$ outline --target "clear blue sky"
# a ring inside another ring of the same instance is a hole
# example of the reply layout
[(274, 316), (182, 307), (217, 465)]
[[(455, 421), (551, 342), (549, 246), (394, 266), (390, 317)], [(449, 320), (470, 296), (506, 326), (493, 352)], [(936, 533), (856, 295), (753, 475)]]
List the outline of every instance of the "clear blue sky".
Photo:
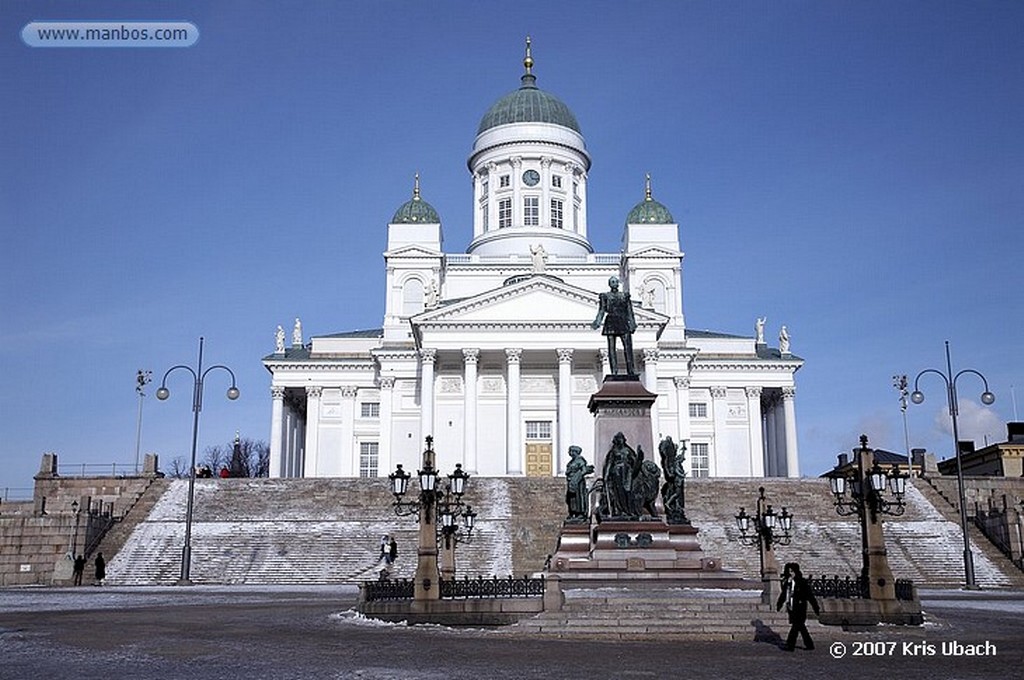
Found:
[[(577, 115), (590, 150), (590, 235), (597, 251), (616, 252), (626, 212), (642, 197), (644, 172), (682, 227), (686, 321), (690, 327), (752, 336), (755, 316), (767, 315), (770, 340), (785, 323), (806, 366), (798, 373), (797, 411), (803, 471), (818, 475), (865, 432), (876, 446), (902, 452), (904, 431), (891, 375), (944, 366), (943, 340), (952, 341), (954, 369), (974, 367), (986, 375), (998, 400), (991, 409), (974, 408), (983, 386), (970, 375), (960, 381), (964, 435), (1001, 441), (1013, 412), (1011, 384), (1024, 406), (1024, 363), (1021, 338), (1024, 226), (1024, 4), (1017, 2), (518, 2), (506, 7), (477, 2), (4, 2), (0, 13), (0, 487), (30, 487), (43, 452), (56, 451), (62, 464), (135, 461), (136, 371), (195, 362), (198, 336), (206, 335), (206, 360), (233, 368), (243, 397), (228, 403), (224, 374), (209, 375), (199, 449), (243, 436), (269, 439), (269, 377), (259, 360), (273, 349), (273, 329), (301, 316), (307, 336), (381, 326), (386, 223), (420, 171), (424, 196), (442, 215), (447, 251), (463, 252), (471, 237), (471, 183), (465, 164), (480, 117), (497, 98), (519, 86), (524, 35), (532, 35), (538, 85), (562, 98)], [(202, 33), (195, 46), (179, 49), (48, 49), (27, 47), (19, 35), (28, 21), (43, 20), (190, 20)], [(145, 400), (142, 452), (158, 452), (164, 462), (189, 452), (191, 418), (190, 383), (181, 373), (171, 376), (171, 401)], [(928, 400), (909, 411), (911, 443), (948, 457), (952, 448), (942, 380), (923, 381)]]

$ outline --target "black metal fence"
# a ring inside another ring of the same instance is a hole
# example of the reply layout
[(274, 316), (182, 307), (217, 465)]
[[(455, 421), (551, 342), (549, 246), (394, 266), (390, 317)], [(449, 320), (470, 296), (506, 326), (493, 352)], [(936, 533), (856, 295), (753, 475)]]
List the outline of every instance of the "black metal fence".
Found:
[[(544, 578), (515, 578), (510, 576), (506, 578), (491, 577), (486, 579), (482, 577), (447, 580), (440, 581), (440, 594), (442, 599), (480, 599), (542, 597), (544, 593)], [(363, 586), (363, 596), (366, 601), (376, 601), (410, 599), (414, 598), (414, 581), (409, 579), (384, 579), (365, 582)]]
[(544, 595), (544, 578), (515, 578), (510, 576), (506, 578), (499, 578), (495, 577), (488, 579), (481, 577), (474, 579), (467, 578), (441, 581), (441, 597), (454, 599), (539, 597)]
[[(847, 599), (870, 599), (870, 591), (868, 579), (863, 576), (841, 578), (837, 575), (832, 577), (810, 577), (808, 581), (816, 597)], [(910, 601), (914, 600), (914, 585), (911, 579), (896, 579), (894, 585), (895, 593), (897, 600)]]

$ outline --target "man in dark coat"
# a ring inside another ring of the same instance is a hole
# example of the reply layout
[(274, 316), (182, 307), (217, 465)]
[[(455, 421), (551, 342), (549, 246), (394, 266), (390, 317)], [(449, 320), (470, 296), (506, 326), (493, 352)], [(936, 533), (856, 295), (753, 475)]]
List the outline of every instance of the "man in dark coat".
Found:
[(73, 586), (81, 586), (85, 567), (86, 565), (86, 559), (81, 554), (75, 558), (73, 566)]
[(102, 553), (99, 553), (95, 560), (95, 579), (96, 585), (102, 585), (105, 578), (105, 567), (106, 563)]
[(608, 280), (610, 291), (599, 294), (598, 313), (591, 325), (594, 330), (603, 325), (602, 333), (607, 339), (610, 371), (613, 375), (617, 373), (616, 337), (621, 340), (625, 357), (627, 375), (632, 376), (637, 375), (634, 365), (632, 342), (632, 335), (637, 327), (634, 315), (630, 294), (619, 290), (620, 282), (618, 276), (612, 276)]
[(786, 606), (791, 627), (784, 647), (785, 651), (794, 651), (797, 635), (801, 635), (806, 649), (811, 650), (815, 647), (806, 626), (808, 603), (812, 607), (816, 615), (820, 612), (819, 607), (810, 585), (802, 575), (799, 565), (794, 562), (786, 563), (783, 576), (782, 592), (777, 602), (777, 610), (781, 610), (782, 606)]

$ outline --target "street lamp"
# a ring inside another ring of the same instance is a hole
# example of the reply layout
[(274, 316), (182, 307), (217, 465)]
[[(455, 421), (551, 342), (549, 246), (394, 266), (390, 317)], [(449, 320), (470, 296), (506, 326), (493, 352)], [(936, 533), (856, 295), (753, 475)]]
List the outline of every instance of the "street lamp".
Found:
[(72, 512), (74, 516), (74, 521), (70, 544), (70, 554), (72, 559), (75, 557), (77, 549), (77, 537), (79, 522), (79, 503), (77, 500), (73, 500), (71, 504)]
[(975, 577), (972, 551), (970, 547), (965, 493), (958, 433), (958, 401), (956, 387), (957, 380), (964, 374), (974, 374), (983, 381), (984, 391), (980, 397), (981, 403), (987, 406), (994, 403), (995, 397), (989, 388), (986, 378), (979, 372), (973, 369), (963, 369), (954, 375), (952, 371), (949, 342), (945, 340), (946, 368), (945, 373), (935, 369), (923, 369), (915, 379), (911, 401), (915, 404), (922, 404), (925, 396), (918, 388), (918, 382), (923, 375), (930, 373), (940, 376), (946, 384), (947, 392), (948, 408), (952, 424), (956, 464), (961, 524), (964, 546), (964, 565), (966, 588), (972, 589), (977, 587)]
[(137, 423), (137, 429), (135, 459), (135, 474), (139, 474), (139, 461), (141, 444), (142, 416), (143, 403), (145, 395), (144, 389), (147, 384), (151, 382), (152, 371), (139, 369), (137, 373), (136, 380), (136, 391), (139, 396), (139, 405)]
[(760, 487), (754, 516), (747, 514), (744, 507), (740, 507), (740, 512), (735, 517), (740, 534), (741, 543), (748, 546), (757, 545), (759, 553), (762, 582), (764, 586), (763, 596), (766, 602), (771, 603), (778, 594), (779, 583), (778, 568), (773, 549), (773, 545), (787, 545), (791, 544), (793, 516), (784, 506), (781, 513), (776, 513), (771, 505), (766, 503), (765, 488)]
[(223, 365), (215, 365), (203, 370), (203, 354), (204, 338), (200, 336), (197, 368), (193, 369), (186, 365), (176, 365), (166, 371), (161, 382), (161, 386), (156, 393), (157, 398), (162, 401), (168, 399), (170, 392), (165, 385), (169, 375), (176, 370), (183, 369), (193, 376), (193, 419), (190, 468), (186, 517), (185, 535), (179, 585), (190, 585), (191, 537), (196, 469), (196, 452), (199, 420), (202, 404), (204, 380), (211, 371), (221, 368), (231, 376), (231, 386), (227, 391), (226, 395), (229, 400), (235, 400), (241, 395), (236, 385), (235, 376), (231, 369)]
[[(417, 499), (409, 501), (403, 500), (412, 476), (398, 463), (395, 471), (388, 476), (394, 497), (393, 508), (398, 516), (418, 514), (419, 522), (418, 558), (413, 597), (418, 600), (435, 600), (440, 598), (440, 590), (432, 585), (442, 576), (454, 577), (454, 548), (457, 543), (471, 540), (477, 514), (462, 499), (470, 475), (463, 470), (461, 464), (457, 464), (454, 472), (447, 476), (447, 482), (443, 490), (437, 489), (438, 473), (435, 467), (435, 453), (433, 449), (433, 436), (427, 436), (421, 468), (418, 472), (420, 491)], [(443, 569), (438, 570), (438, 542), (443, 539), (444, 550)], [(464, 522), (460, 527), (459, 518)], [(440, 517), (440, 527), (436, 524)]]
[[(885, 471), (874, 458), (874, 452), (868, 446), (867, 435), (861, 435), (859, 448), (853, 451), (858, 461), (854, 470), (840, 464), (829, 476), (830, 488), (834, 496), (835, 511), (841, 516), (858, 515), (861, 527), (862, 549), (862, 582), (866, 582), (868, 591), (867, 596), (874, 600), (896, 600), (895, 584), (888, 562), (880, 515), (900, 516), (906, 511), (904, 499), (907, 475), (900, 473), (895, 466)], [(890, 501), (885, 495), (888, 488), (892, 493), (895, 499)]]

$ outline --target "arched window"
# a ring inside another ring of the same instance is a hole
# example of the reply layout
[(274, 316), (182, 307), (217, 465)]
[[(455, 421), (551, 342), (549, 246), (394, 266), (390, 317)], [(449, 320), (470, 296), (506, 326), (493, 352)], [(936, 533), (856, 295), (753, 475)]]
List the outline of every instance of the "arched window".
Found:
[(408, 317), (418, 314), (424, 310), (424, 287), (422, 282), (418, 279), (413, 278), (406, 281), (403, 287), (402, 298), (402, 309), (401, 316)]

